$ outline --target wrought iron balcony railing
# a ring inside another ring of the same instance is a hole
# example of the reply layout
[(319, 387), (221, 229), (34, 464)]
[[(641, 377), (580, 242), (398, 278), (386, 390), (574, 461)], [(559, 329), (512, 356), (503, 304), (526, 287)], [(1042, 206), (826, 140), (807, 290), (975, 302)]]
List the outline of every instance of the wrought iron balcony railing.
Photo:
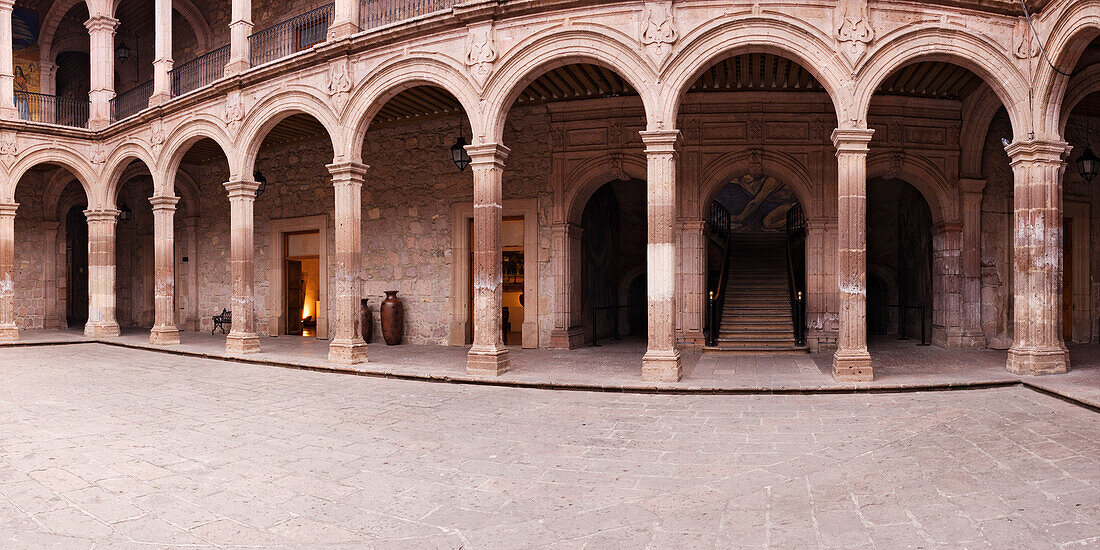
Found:
[(113, 121), (120, 121), (130, 117), (148, 108), (153, 88), (153, 81), (149, 80), (125, 92), (119, 94), (111, 100), (111, 112)]
[(169, 73), (173, 97), (182, 95), (207, 85), (224, 76), (224, 70), (229, 58), (230, 46), (225, 45), (196, 58), (181, 64)]
[(256, 66), (279, 59), (309, 48), (326, 40), (328, 29), (334, 14), (334, 4), (328, 4), (284, 21), (253, 34), (249, 37), (250, 47), (250, 66)]
[(429, 14), (450, 9), (455, 5), (455, 0), (360, 0), (360, 19), (359, 24), (360, 30), (367, 30), (392, 24)]
[(84, 128), (88, 127), (89, 109), (90, 105), (89, 101), (23, 91), (16, 91), (14, 97), (16, 109), (20, 119), (28, 121)]

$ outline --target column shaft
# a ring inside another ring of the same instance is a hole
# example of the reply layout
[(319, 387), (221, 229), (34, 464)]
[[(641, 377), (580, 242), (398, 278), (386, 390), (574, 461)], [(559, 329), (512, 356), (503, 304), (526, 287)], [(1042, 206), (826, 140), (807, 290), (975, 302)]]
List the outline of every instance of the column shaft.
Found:
[(836, 129), (832, 136), (838, 162), (838, 196), (837, 277), (839, 293), (839, 329), (837, 347), (834, 357), (834, 378), (839, 381), (853, 382), (870, 381), (873, 375), (870, 355), (867, 348), (866, 328), (866, 162), (868, 147), (873, 131), (868, 129)]
[(467, 372), (473, 374), (501, 375), (509, 369), (509, 355), (502, 338), (502, 173), (509, 149), (498, 143), (467, 146), (471, 159), (474, 189), (473, 259), (474, 317), (474, 342), (468, 354)]
[(695, 342), (696, 346), (702, 346), (705, 338), (704, 332), (707, 298), (706, 279), (707, 263), (706, 248), (707, 239), (705, 232), (706, 222), (699, 219), (683, 222), (681, 234), (682, 244), (678, 251), (682, 268), (681, 273), (683, 289), (682, 295), (684, 303), (680, 305), (683, 318), (682, 328), (685, 339)]
[(335, 264), (334, 336), (330, 344), (328, 358), (330, 362), (345, 364), (356, 364), (366, 361), (368, 353), (367, 344), (363, 339), (360, 318), (362, 255), (361, 241), (362, 237), (362, 186), (368, 166), (358, 163), (328, 164), (335, 190)]
[(249, 37), (252, 32), (253, 24), (251, 18), (251, 0), (232, 0), (230, 30), (230, 56), (225, 68), (225, 75), (230, 76), (238, 74), (250, 68), (250, 48)]
[(1063, 142), (1028, 141), (1011, 143), (1006, 149), (1011, 159), (1014, 177), (1014, 340), (1008, 354), (1007, 369), (1013, 373), (1030, 375), (1066, 372), (1070, 358), (1062, 337), (1062, 264), (1063, 260), (1062, 195), (1062, 178), (1065, 167), (1064, 160), (1071, 148)]
[(85, 329), (85, 336), (97, 338), (118, 336), (120, 332), (115, 312), (116, 304), (115, 278), (116, 272), (115, 235), (119, 211), (114, 209), (85, 210), (88, 223), (88, 274), (89, 308), (88, 320)]
[(676, 248), (674, 230), (676, 214), (676, 174), (677, 144), (681, 135), (678, 130), (640, 132), (646, 146), (647, 168), (647, 211), (648, 229), (647, 262), (648, 312), (648, 344), (642, 366), (643, 381), (668, 382), (680, 381), (681, 376), (680, 355), (675, 345)]
[(19, 330), (15, 319), (14, 258), (15, 237), (14, 226), (15, 217), (18, 203), (0, 204), (0, 342), (11, 342), (19, 339)]
[(111, 119), (110, 100), (115, 97), (114, 82), (114, 38), (118, 23), (117, 19), (104, 15), (94, 15), (85, 23), (90, 35), (90, 60), (91, 74), (89, 98), (90, 104), (88, 127), (93, 130), (100, 129), (110, 124)]
[(328, 32), (330, 39), (342, 38), (353, 34), (359, 31), (360, 11), (360, 0), (336, 0), (334, 17)]
[(986, 181), (978, 179), (962, 179), (960, 183), (960, 208), (963, 220), (961, 270), (962, 268), (961, 309), (961, 346), (967, 348), (984, 348), (986, 343), (981, 324), (981, 210), (982, 196)]
[(150, 335), (150, 343), (157, 345), (171, 345), (180, 343), (179, 332), (175, 322), (175, 275), (174, 216), (179, 198), (172, 196), (151, 197), (154, 222), (154, 312), (155, 320)]
[(171, 85), (169, 74), (173, 67), (172, 48), (173, 41), (172, 36), (172, 0), (154, 0), (155, 36), (155, 51), (153, 89), (152, 95), (149, 101), (150, 105), (159, 105), (171, 100)]
[(554, 313), (555, 327), (551, 333), (550, 347), (560, 349), (574, 349), (584, 345), (584, 336), (581, 326), (581, 237), (584, 231), (580, 226), (566, 221), (552, 225), (553, 240), (552, 259), (555, 282), (555, 309)]
[(254, 262), (254, 205), (258, 183), (251, 181), (233, 181), (224, 184), (229, 194), (231, 210), (231, 237), (232, 321), (232, 328), (226, 340), (226, 351), (236, 353), (252, 353), (260, 351), (259, 338), (255, 331)]
[(0, 119), (15, 119), (19, 117), (15, 108), (14, 97), (14, 75), (12, 14), (15, 0), (0, 0)]
[(941, 223), (932, 228), (932, 282), (933, 300), (932, 345), (949, 348), (962, 348), (962, 263), (963, 229), (960, 223)]

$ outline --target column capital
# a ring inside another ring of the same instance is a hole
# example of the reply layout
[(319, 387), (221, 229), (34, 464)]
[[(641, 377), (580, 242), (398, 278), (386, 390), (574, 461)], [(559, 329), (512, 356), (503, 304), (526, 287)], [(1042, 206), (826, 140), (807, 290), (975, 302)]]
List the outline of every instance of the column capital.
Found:
[(12, 203), (0, 203), (0, 215), (5, 217), (9, 216), (14, 217), (19, 204), (14, 202)]
[(706, 225), (706, 221), (701, 219), (689, 219), (680, 222), (681, 227), (685, 230), (692, 231), (701, 231), (705, 229)]
[(240, 181), (232, 181), (222, 184), (228, 192), (230, 198), (250, 198), (254, 200), (256, 192), (260, 184), (254, 181)]
[(363, 163), (355, 162), (342, 162), (338, 163), (327, 164), (326, 167), (329, 171), (334, 183), (341, 181), (345, 181), (352, 180), (361, 183), (365, 177), (368, 170), (369, 166)]
[(1019, 162), (1036, 162), (1061, 163), (1067, 158), (1072, 148), (1067, 142), (1055, 140), (1030, 140), (1026, 141), (1015, 141), (1005, 146), (1005, 150), (1010, 158), (1010, 163), (1015, 164)]
[(85, 210), (84, 213), (89, 223), (96, 222), (116, 222), (120, 213), (119, 209), (107, 209)]
[(7, 11), (12, 11), (14, 7), (15, 0), (0, 0), (0, 10)]
[(963, 228), (963, 224), (962, 221), (952, 220), (947, 221), (942, 221), (937, 223), (932, 226), (931, 231), (933, 235), (937, 235), (952, 232), (962, 232)]
[(838, 153), (865, 153), (869, 150), (868, 145), (871, 140), (874, 133), (874, 129), (860, 128), (836, 128), (831, 135), (831, 140)]
[(987, 183), (987, 180), (983, 178), (960, 178), (959, 183), (960, 192), (965, 193), (982, 194)]
[(645, 151), (647, 154), (652, 153), (676, 153), (679, 144), (681, 140), (681, 132), (676, 128), (671, 130), (640, 131), (639, 134), (643, 142), (646, 146)]
[(173, 196), (154, 196), (149, 199), (154, 211), (169, 211), (173, 212), (176, 210), (176, 206), (180, 199), (179, 197)]
[(556, 235), (560, 235), (572, 239), (579, 239), (583, 235), (584, 229), (583, 227), (572, 222), (561, 222), (551, 225), (551, 231)]
[[(93, 15), (85, 22), (85, 26), (90, 33), (101, 31), (115, 32), (119, 24), (119, 20), (109, 15)], [(112, 51), (110, 55), (115, 55)]]
[(502, 168), (504, 167), (504, 162), (512, 151), (507, 147), (501, 144), (491, 143), (483, 143), (485, 144), (467, 145), (464, 147), (471, 158), (471, 165), (476, 165), (495, 164)]

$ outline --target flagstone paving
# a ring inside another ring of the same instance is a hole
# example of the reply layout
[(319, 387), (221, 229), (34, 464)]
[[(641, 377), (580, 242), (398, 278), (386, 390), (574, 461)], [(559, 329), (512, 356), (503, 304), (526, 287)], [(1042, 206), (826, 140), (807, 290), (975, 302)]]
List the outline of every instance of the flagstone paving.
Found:
[(1096, 412), (1019, 386), (959, 391), (809, 395), (686, 395), (546, 390), (369, 378), (177, 356), (96, 344), (0, 348), (0, 548), (555, 548), (1053, 548), (1100, 546), (1100, 417)]

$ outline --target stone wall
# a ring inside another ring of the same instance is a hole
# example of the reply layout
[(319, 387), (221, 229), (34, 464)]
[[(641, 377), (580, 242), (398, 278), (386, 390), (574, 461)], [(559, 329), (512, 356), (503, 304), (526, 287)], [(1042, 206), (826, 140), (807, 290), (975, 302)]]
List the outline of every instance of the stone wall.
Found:
[(1011, 244), (1013, 221), (1013, 177), (1008, 158), (1000, 138), (1010, 138), (1012, 134), (1007, 114), (1002, 111), (996, 115), (987, 135), (983, 155), (982, 172), (987, 181), (983, 196), (981, 222), (982, 230), (981, 243), (982, 329), (989, 347), (1006, 350), (1012, 343), (1012, 287)]

